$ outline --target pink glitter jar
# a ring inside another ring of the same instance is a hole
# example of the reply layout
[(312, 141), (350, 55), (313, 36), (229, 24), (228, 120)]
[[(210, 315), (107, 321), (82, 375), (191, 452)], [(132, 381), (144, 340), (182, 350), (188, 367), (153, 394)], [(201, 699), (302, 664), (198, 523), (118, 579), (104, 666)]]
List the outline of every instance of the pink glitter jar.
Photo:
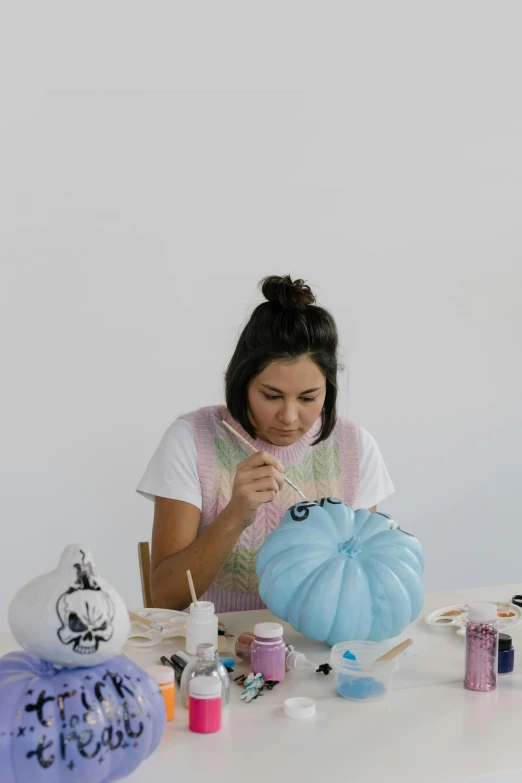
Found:
[(261, 673), (267, 681), (283, 682), (285, 676), (286, 645), (283, 640), (283, 628), (279, 623), (258, 623), (254, 629), (255, 638), (251, 645), (251, 665), (253, 674)]
[(499, 633), (498, 628), (497, 607), (493, 604), (481, 603), (468, 606), (468, 619), (466, 629), (466, 654), (465, 687), (471, 690), (484, 692), (494, 690), (497, 684), (498, 654)]

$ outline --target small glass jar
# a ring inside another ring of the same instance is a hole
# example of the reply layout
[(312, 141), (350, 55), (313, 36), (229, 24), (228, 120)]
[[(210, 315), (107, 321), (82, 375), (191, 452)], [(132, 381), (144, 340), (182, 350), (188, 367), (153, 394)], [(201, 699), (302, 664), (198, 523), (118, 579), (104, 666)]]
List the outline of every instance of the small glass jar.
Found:
[(175, 694), (174, 671), (170, 666), (160, 665), (156, 665), (147, 668), (146, 671), (155, 681), (159, 687), (165, 702), (166, 712), (166, 718), (169, 722), (174, 719), (175, 711)]
[(218, 649), (218, 618), (215, 612), (215, 608), (213, 602), (203, 601), (199, 601), (197, 605), (191, 604), (186, 622), (186, 652), (191, 655), (196, 655), (197, 651), (198, 645), (205, 643), (213, 644)]
[(182, 674), (180, 687), (181, 695), (181, 702), (183, 707), (189, 707), (189, 687), (193, 678), (204, 676), (209, 676), (220, 681), (222, 686), (221, 695), (222, 706), (225, 707), (229, 704), (230, 686), (230, 679), (226, 669), (217, 656), (217, 650), (215, 646), (210, 644), (200, 644), (197, 650), (197, 657), (191, 660), (185, 667)]
[(481, 603), (468, 606), (468, 616), (466, 628), (466, 652), (465, 675), (465, 687), (470, 690), (485, 692), (494, 690), (497, 685), (499, 634), (498, 629), (497, 607), (493, 604)]
[(283, 627), (276, 623), (259, 623), (254, 628), (254, 640), (251, 646), (251, 669), (254, 674), (261, 673), (266, 681), (282, 682), (285, 677), (286, 646), (283, 640)]
[(514, 668), (514, 655), (515, 651), (512, 644), (512, 638), (509, 634), (499, 633), (499, 648), (498, 669), (498, 673), (501, 674), (511, 673)]

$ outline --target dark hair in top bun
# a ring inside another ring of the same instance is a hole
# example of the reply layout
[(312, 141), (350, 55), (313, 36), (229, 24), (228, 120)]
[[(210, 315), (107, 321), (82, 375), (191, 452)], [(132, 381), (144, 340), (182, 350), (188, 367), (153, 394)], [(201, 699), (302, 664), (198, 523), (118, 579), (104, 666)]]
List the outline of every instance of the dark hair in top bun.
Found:
[(305, 310), (307, 307), (315, 304), (316, 299), (311, 289), (303, 280), (299, 279), (293, 281), (288, 275), (283, 277), (275, 276), (266, 277), (260, 284), (262, 293), (275, 310), (279, 309), (296, 310)]
[(226, 404), (231, 414), (251, 436), (256, 436), (248, 415), (248, 387), (250, 382), (274, 360), (294, 360), (307, 355), (322, 371), (326, 380), (326, 394), (324, 407), (321, 414), (322, 425), (315, 443), (319, 443), (329, 437), (335, 426), (336, 417), (338, 357), (338, 335), (335, 321), (329, 312), (315, 304), (316, 300), (311, 288), (301, 279), (293, 280), (288, 276), (268, 276), (259, 284), (266, 301), (256, 307), (241, 334), (225, 375)]

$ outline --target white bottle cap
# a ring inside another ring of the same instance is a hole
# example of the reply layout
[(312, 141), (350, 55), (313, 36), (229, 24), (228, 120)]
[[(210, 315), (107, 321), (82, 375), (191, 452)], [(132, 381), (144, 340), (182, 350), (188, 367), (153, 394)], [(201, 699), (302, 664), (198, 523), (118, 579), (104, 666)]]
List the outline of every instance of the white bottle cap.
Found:
[(200, 676), (196, 676), (191, 679), (189, 685), (189, 695), (197, 699), (212, 699), (222, 695), (222, 683), (219, 678), (211, 676), (202, 675)]
[(468, 619), (473, 622), (485, 623), (497, 621), (497, 608), (495, 604), (487, 603), (476, 603), (468, 605)]
[(147, 673), (153, 678), (158, 685), (166, 685), (174, 683), (174, 670), (172, 667), (163, 665), (154, 665), (146, 668)]
[(277, 623), (265, 622), (256, 624), (254, 628), (254, 634), (256, 638), (267, 639), (272, 639), (281, 638), (283, 635), (283, 626)]
[(198, 601), (197, 607), (194, 603), (190, 603), (190, 615), (211, 615), (215, 614), (215, 607), (213, 603), (208, 601)]
[(299, 720), (312, 718), (316, 712), (316, 703), (312, 699), (301, 697), (287, 699), (284, 703), (284, 711), (286, 716), (290, 718)]

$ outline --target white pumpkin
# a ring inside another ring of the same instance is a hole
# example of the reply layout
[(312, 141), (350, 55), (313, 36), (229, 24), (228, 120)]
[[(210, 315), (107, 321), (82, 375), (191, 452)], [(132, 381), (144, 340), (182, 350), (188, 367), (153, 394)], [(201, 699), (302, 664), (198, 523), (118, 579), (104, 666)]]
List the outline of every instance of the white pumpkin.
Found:
[(91, 667), (101, 664), (119, 654), (129, 635), (130, 623), (125, 603), (118, 593), (98, 575), (90, 552), (79, 545), (69, 545), (63, 552), (56, 569), (33, 580), (23, 587), (14, 597), (9, 608), (9, 624), (14, 637), (23, 648), (34, 655), (57, 666), (70, 667)]

